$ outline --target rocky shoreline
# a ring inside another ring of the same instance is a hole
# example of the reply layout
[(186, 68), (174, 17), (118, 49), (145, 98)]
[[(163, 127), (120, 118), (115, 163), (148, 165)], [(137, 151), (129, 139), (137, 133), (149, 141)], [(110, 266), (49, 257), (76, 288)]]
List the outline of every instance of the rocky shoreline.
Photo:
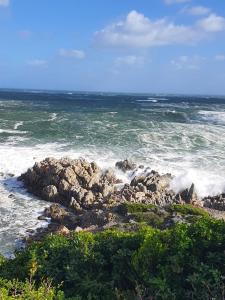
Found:
[[(167, 228), (176, 223), (189, 222), (192, 217), (196, 217), (205, 213), (217, 218), (224, 218), (225, 202), (225, 194), (200, 199), (195, 192), (194, 184), (177, 194), (170, 189), (170, 183), (173, 178), (171, 174), (161, 174), (143, 166), (138, 166), (132, 162), (127, 160), (117, 162), (115, 166), (123, 172), (129, 172), (133, 173), (132, 179), (129, 184), (124, 184), (116, 176), (112, 169), (104, 170), (99, 167), (95, 162), (89, 162), (84, 159), (79, 159), (73, 160), (67, 157), (61, 159), (49, 158), (37, 163), (25, 173), (21, 175), (18, 179), (23, 182), (28, 191), (44, 200), (52, 202), (51, 206), (45, 210), (43, 215), (38, 218), (43, 219), (49, 218), (51, 222), (47, 228), (41, 228), (34, 233), (28, 240), (39, 240), (46, 234), (52, 232), (59, 232), (66, 235), (71, 232), (88, 231), (94, 232), (110, 228), (119, 228), (122, 230), (134, 230), (144, 223), (162, 229)], [(185, 214), (175, 206), (184, 205), (187, 210)]]

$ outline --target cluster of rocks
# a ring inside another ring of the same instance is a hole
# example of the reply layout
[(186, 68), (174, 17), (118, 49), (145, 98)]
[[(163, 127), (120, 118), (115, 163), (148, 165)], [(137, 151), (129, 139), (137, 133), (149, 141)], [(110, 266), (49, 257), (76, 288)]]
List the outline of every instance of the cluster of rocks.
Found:
[(115, 166), (119, 169), (123, 171), (124, 172), (134, 170), (137, 168), (137, 165), (131, 161), (130, 161), (126, 159), (125, 160), (116, 162)]
[(149, 172), (141, 174), (143, 175), (136, 176), (133, 178), (130, 184), (125, 184), (119, 193), (119, 195), (123, 201), (126, 201), (135, 203), (152, 204), (160, 206), (163, 206), (169, 203), (177, 201), (174, 192), (169, 189), (170, 182), (172, 178), (171, 174), (166, 174), (161, 176), (160, 174), (154, 171)]
[(221, 211), (225, 211), (225, 194), (221, 194), (221, 195), (211, 197), (207, 197), (203, 199), (204, 207)]
[(112, 170), (102, 170), (96, 163), (92, 162), (91, 163), (84, 159), (77, 159), (63, 158), (58, 160), (53, 158), (48, 158), (37, 163), (25, 173), (21, 175), (19, 179), (23, 181), (28, 190), (34, 194), (48, 201), (54, 202), (44, 213), (40, 218), (50, 218), (52, 222), (60, 227), (54, 227), (51, 223), (51, 227), (59, 229), (64, 233), (67, 233), (71, 230), (77, 231), (84, 230), (93, 231), (108, 228), (126, 223), (135, 223), (135, 219), (125, 217), (118, 213), (118, 207), (123, 203), (155, 205), (163, 211), (164, 207), (174, 204), (182, 204), (186, 203), (198, 206), (203, 206), (203, 202), (208, 208), (225, 209), (225, 197), (209, 198), (202, 201), (197, 196), (195, 192), (194, 185), (178, 194), (174, 193), (170, 188), (170, 184), (173, 177), (169, 174), (161, 175), (157, 172), (141, 166), (138, 167), (133, 163), (127, 160), (121, 161), (116, 163), (116, 167), (123, 172), (133, 171), (133, 175), (140, 173), (140, 175), (134, 176), (129, 184), (125, 184), (120, 188), (121, 181), (117, 178)]
[(111, 170), (103, 171), (93, 162), (90, 163), (84, 159), (77, 159), (73, 160), (68, 158), (63, 158), (58, 160), (53, 158), (47, 158), (44, 160), (37, 163), (25, 173), (20, 176), (19, 180), (22, 180), (29, 191), (38, 196), (48, 201), (57, 202), (62, 204), (67, 207), (71, 207), (78, 212), (83, 209), (88, 209), (96, 205), (98, 207), (101, 203), (115, 191), (115, 184), (119, 182)]

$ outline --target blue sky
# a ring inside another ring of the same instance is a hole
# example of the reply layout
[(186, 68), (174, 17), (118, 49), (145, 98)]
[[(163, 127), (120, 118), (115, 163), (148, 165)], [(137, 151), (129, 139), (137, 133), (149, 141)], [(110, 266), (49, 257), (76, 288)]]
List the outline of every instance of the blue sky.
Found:
[(176, 93), (225, 94), (225, 0), (217, 0), (107, 0), (0, 0), (0, 88), (60, 89), (98, 91)]

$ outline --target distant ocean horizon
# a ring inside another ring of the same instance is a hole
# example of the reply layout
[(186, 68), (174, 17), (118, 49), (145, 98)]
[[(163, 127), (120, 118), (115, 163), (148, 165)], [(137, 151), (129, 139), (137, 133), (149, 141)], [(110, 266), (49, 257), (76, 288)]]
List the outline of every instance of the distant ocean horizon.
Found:
[[(199, 196), (215, 195), (225, 191), (225, 96), (153, 94), (143, 93), (86, 92), (6, 89), (0, 89), (0, 252), (6, 254), (14, 249), (16, 240), (25, 234), (28, 230), (36, 228), (41, 225), (47, 225), (42, 221), (38, 221), (37, 217), (48, 204), (26, 193), (21, 184), (17, 182), (17, 177), (38, 161), (48, 156), (55, 157), (69, 156), (74, 158), (83, 157), (91, 161), (95, 161), (103, 168), (114, 168), (115, 162), (122, 159), (128, 158), (139, 164), (142, 164), (162, 173), (172, 173), (174, 177), (171, 188), (178, 191), (194, 183)], [(124, 182), (130, 179), (120, 174)]]
[(94, 94), (125, 95), (136, 95), (157, 96), (172, 96), (179, 97), (177, 96), (191, 97), (196, 96), (201, 98), (202, 97), (212, 97), (225, 98), (225, 94), (221, 93), (213, 94), (215, 93), (204, 93), (198, 92), (194, 93), (180, 92), (147, 92), (149, 91), (141, 92), (132, 92), (127, 90), (123, 91), (103, 90), (82, 90), (64, 89), (60, 89), (32, 88), (0, 88), (0, 93), (4, 93), (5, 92), (10, 93), (14, 92), (21, 93), (51, 93), (56, 94), (54, 93), (65, 94), (71, 93), (74, 94)]

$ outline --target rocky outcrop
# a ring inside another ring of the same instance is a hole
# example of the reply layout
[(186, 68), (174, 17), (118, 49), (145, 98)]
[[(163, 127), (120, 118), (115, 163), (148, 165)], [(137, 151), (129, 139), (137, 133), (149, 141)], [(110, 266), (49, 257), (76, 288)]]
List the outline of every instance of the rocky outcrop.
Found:
[(185, 203), (194, 205), (199, 206), (203, 206), (203, 203), (200, 198), (199, 199), (195, 191), (195, 187), (193, 183), (192, 184), (192, 185), (188, 188), (182, 191), (176, 195), (176, 200), (177, 198), (178, 202), (183, 202)]
[[(39, 218), (50, 218), (52, 222), (49, 226), (49, 228), (39, 232), (41, 235), (52, 231), (67, 235), (71, 231), (77, 232), (82, 231), (98, 231), (107, 228), (117, 227), (126, 230), (132, 230), (138, 227), (138, 222), (143, 222), (158, 228), (167, 228), (177, 223), (188, 222), (189, 219), (185, 217), (177, 211), (171, 212), (171, 207), (175, 204), (185, 204), (199, 206), (204, 202), (206, 207), (225, 210), (225, 195), (218, 197), (209, 197), (203, 201), (198, 198), (195, 192), (194, 184), (177, 194), (170, 189), (170, 184), (173, 177), (169, 174), (160, 175), (159, 173), (149, 168), (139, 167), (127, 160), (119, 162), (115, 165), (124, 172), (134, 170), (127, 175), (134, 176), (129, 184), (125, 184), (118, 189), (117, 184), (122, 182), (117, 179), (112, 169), (106, 170), (100, 169), (95, 162), (89, 162), (84, 159), (78, 159), (74, 160), (67, 158), (58, 159), (50, 158), (37, 163), (19, 178), (23, 181), (28, 190), (38, 196), (48, 201), (54, 202), (50, 207), (45, 210), (44, 215)], [(137, 211), (121, 213), (121, 208), (128, 206)]]
[(48, 158), (36, 164), (18, 179), (22, 180), (29, 191), (37, 195), (46, 200), (54, 202), (58, 202), (77, 211), (91, 207), (95, 205), (99, 205), (106, 198), (115, 192), (115, 184), (117, 180), (112, 170), (103, 171), (93, 162), (90, 163), (84, 159), (78, 159), (74, 160), (67, 158), (63, 158), (58, 160), (53, 158)]
[(147, 172), (144, 171), (142, 175), (136, 176), (133, 178), (130, 184), (125, 184), (119, 192), (115, 194), (115, 202), (125, 202), (127, 201), (132, 203), (155, 204), (153, 205), (163, 206), (174, 202), (178, 202), (175, 193), (169, 189), (170, 182), (173, 177), (169, 174), (161, 175), (157, 172), (153, 171)]
[(205, 207), (221, 211), (225, 211), (225, 194), (222, 194), (217, 196), (211, 197), (207, 197), (203, 199), (204, 207)]
[(116, 167), (124, 172), (129, 171), (136, 169), (137, 165), (130, 161), (126, 159), (127, 160), (119, 161), (115, 164)]

